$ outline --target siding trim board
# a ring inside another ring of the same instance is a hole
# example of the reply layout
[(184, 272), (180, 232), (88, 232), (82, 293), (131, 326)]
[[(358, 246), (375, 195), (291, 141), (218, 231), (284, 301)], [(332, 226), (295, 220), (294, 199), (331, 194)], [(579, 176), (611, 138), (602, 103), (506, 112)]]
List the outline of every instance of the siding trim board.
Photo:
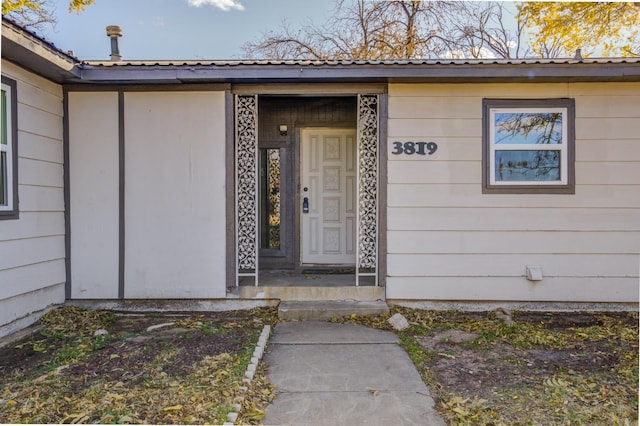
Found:
[(19, 219), (19, 196), (18, 185), (19, 181), (18, 164), (19, 149), (18, 136), (18, 97), (17, 84), (16, 80), (10, 78), (2, 75), (1, 80), (2, 84), (8, 86), (10, 91), (10, 97), (5, 106), (9, 112), (10, 128), (11, 134), (6, 136), (12, 139), (6, 143), (11, 145), (10, 152), (11, 155), (7, 158), (7, 162), (11, 161), (11, 176), (7, 175), (7, 177), (11, 177), (11, 185), (7, 185), (6, 190), (11, 195), (10, 200), (10, 209), (0, 211), (0, 220), (12, 220)]
[(124, 84), (118, 83), (106, 85), (102, 84), (98, 84), (84, 83), (86, 84), (71, 83), (64, 86), (67, 91), (74, 92), (113, 92), (117, 91), (130, 92), (185, 92), (220, 91), (231, 90), (231, 83), (214, 83), (210, 84), (202, 83), (197, 83), (186, 85), (168, 85), (146, 84)]
[(118, 169), (119, 182), (118, 184), (119, 198), (118, 214), (119, 218), (119, 238), (118, 245), (119, 249), (118, 272), (118, 299), (124, 299), (125, 295), (125, 203), (125, 109), (124, 92), (121, 90), (118, 91), (118, 150)]
[(69, 107), (69, 93), (67, 89), (63, 87), (63, 154), (64, 162), (63, 166), (64, 182), (63, 192), (65, 209), (64, 213), (65, 221), (65, 269), (66, 277), (64, 289), (65, 291), (65, 299), (70, 299), (72, 294), (71, 253), (71, 217), (70, 174), (70, 138)]
[(384, 288), (386, 285), (388, 262), (387, 258), (388, 218), (387, 189), (388, 191), (388, 132), (387, 125), (389, 117), (389, 98), (386, 92), (378, 96), (379, 108), (378, 124), (379, 128), (378, 145), (378, 207), (379, 211), (378, 222), (378, 284)]
[(226, 209), (226, 228), (227, 232), (226, 239), (226, 289), (235, 286), (236, 272), (236, 251), (235, 238), (232, 237), (236, 235), (235, 218), (235, 206), (236, 204), (235, 191), (235, 113), (234, 96), (230, 90), (225, 90), (225, 159), (226, 171), (225, 175)]

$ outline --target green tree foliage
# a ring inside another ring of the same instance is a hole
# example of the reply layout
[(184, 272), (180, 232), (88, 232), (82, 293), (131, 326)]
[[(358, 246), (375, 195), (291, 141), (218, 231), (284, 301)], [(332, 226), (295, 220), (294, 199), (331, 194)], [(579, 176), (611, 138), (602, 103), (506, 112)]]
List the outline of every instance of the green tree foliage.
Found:
[(71, 0), (69, 4), (69, 12), (71, 12), (75, 11), (79, 13), (85, 10), (86, 6), (90, 5), (95, 3), (95, 0)]
[[(36, 9), (40, 9), (44, 7), (50, 7), (50, 4), (41, 0), (3, 0), (2, 5), (2, 14), (6, 14), (15, 11), (25, 8)], [(87, 6), (95, 3), (95, 0), (70, 0), (68, 9), (70, 13), (74, 11), (79, 12), (84, 11)]]
[[(27, 28), (42, 30), (46, 24), (55, 24), (55, 4), (50, 0), (2, 0), (2, 14), (12, 19)], [(85, 10), (86, 6), (93, 4), (96, 0), (69, 0), (68, 11), (79, 13)]]
[(518, 17), (526, 22), (529, 30), (531, 48), (538, 56), (547, 57), (570, 56), (579, 48), (584, 56), (640, 56), (640, 3), (620, 2), (525, 2), (518, 5)]

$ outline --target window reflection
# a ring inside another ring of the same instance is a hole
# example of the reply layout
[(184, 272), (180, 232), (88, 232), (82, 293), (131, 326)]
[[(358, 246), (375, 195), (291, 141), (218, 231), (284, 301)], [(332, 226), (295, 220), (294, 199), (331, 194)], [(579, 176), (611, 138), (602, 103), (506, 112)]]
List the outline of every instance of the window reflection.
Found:
[(281, 177), (281, 158), (279, 149), (274, 148), (272, 149), (261, 149), (261, 171), (262, 183), (261, 188), (262, 210), (262, 230), (261, 247), (268, 249), (280, 249), (280, 237), (281, 205), (280, 183)]
[(495, 144), (562, 144), (562, 113), (557, 112), (514, 113), (512, 112), (495, 113)]
[(495, 150), (495, 181), (556, 181), (560, 180), (560, 151), (552, 150), (515, 150), (509, 151)]

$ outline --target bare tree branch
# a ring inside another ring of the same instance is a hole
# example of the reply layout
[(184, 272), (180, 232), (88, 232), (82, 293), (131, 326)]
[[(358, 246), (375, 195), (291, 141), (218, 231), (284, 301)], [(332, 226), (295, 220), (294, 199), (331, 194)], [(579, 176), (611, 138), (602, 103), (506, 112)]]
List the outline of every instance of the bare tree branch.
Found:
[(513, 35), (503, 21), (506, 6), (502, 3), (484, 2), (477, 3), (454, 1), (428, 1), (416, 0), (410, 1), (336, 0), (334, 13), (329, 22), (321, 26), (305, 25), (297, 33), (285, 25), (276, 33), (266, 34), (260, 42), (244, 44), (245, 57), (284, 59), (282, 55), (293, 55), (297, 59), (331, 59), (376, 60), (428, 59), (448, 57), (492, 57), (511, 58), (520, 51), (519, 42), (523, 27), (519, 26)]
[(55, 3), (51, 0), (30, 0), (25, 3), (13, 1), (3, 2), (3, 14), (24, 27), (31, 30), (44, 31), (48, 25), (56, 25), (55, 13), (56, 9)]

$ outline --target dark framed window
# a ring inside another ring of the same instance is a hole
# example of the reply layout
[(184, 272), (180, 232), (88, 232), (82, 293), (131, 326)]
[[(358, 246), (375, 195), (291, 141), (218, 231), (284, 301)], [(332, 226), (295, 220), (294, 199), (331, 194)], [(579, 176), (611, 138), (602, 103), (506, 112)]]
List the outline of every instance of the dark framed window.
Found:
[(2, 76), (1, 100), (0, 157), (0, 219), (17, 219), (19, 214), (18, 211), (18, 163), (17, 159), (18, 151), (17, 106), (16, 85), (16, 81)]
[(575, 103), (573, 99), (535, 99), (531, 100), (509, 99), (483, 99), (483, 193), (546, 193), (575, 194)]

